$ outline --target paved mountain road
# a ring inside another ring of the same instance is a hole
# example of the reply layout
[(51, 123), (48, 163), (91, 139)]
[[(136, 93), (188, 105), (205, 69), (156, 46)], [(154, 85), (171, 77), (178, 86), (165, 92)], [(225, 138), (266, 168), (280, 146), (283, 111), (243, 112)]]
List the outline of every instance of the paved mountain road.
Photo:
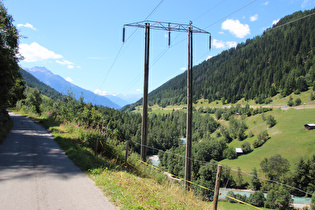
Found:
[(109, 203), (107, 199), (102, 193), (87, 176), (82, 173), (64, 153), (53, 139), (52, 135), (47, 132), (43, 127), (35, 123), (30, 119), (10, 112), (14, 125), (11, 131), (2, 145), (0, 145), (0, 210), (21, 209), (67, 209), (71, 210), (80, 209), (116, 209), (113, 205)]

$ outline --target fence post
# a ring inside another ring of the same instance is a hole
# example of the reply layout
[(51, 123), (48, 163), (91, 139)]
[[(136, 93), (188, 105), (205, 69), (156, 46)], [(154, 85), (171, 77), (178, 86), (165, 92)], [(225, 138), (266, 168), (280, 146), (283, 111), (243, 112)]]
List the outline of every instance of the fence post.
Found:
[(99, 138), (97, 138), (95, 148), (95, 157), (97, 154), (98, 146), (99, 142)]
[(213, 210), (217, 210), (217, 206), (219, 193), (220, 183), (222, 168), (222, 166), (220, 165), (218, 165), (217, 172), (216, 180), (215, 189), (214, 197), (213, 206)]
[(129, 139), (126, 143), (126, 150), (125, 163), (125, 167), (127, 167), (127, 161), (129, 146)]

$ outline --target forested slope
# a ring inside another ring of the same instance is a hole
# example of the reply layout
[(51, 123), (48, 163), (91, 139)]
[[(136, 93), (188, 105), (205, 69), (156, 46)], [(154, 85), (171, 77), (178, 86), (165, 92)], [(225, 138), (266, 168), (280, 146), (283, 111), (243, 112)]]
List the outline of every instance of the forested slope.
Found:
[(26, 83), (26, 85), (32, 88), (37, 88), (41, 94), (45, 95), (51, 98), (57, 98), (61, 99), (62, 98), (62, 94), (40, 81), (32, 75), (29, 73), (22, 69), (19, 70), (19, 71), (23, 78)]
[[(194, 101), (202, 98), (209, 99), (209, 101), (220, 100), (226, 103), (234, 103), (241, 98), (250, 99), (257, 99), (262, 102), (266, 98), (271, 97), (279, 93), (285, 96), (295, 92), (301, 92), (307, 90), (309, 86), (313, 86), (315, 77), (315, 15), (309, 15), (315, 12), (315, 9), (302, 12), (300, 11), (283, 18), (272, 28), (267, 29), (261, 36), (257, 36), (251, 39), (247, 39), (245, 43), (238, 44), (236, 48), (232, 48), (198, 65), (193, 68), (193, 93)], [(156, 103), (163, 106), (174, 104), (186, 104), (186, 72), (164, 84), (149, 94), (149, 104), (155, 104)], [(140, 105), (143, 100), (139, 100), (135, 105)]]

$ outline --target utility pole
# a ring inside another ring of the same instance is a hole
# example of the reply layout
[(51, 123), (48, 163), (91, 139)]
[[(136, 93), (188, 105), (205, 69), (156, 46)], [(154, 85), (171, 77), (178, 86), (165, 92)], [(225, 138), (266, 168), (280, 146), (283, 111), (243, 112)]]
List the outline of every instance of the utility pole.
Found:
[(147, 137), (148, 131), (147, 129), (148, 125), (147, 121), (148, 117), (147, 118), (148, 112), (148, 84), (149, 64), (149, 45), (150, 27), (150, 23), (145, 23), (145, 47), (144, 66), (144, 79), (143, 98), (143, 112), (142, 116), (141, 143), (141, 150), (140, 154), (142, 162), (146, 162), (146, 158), (147, 150), (146, 146), (147, 144)]
[(192, 90), (192, 80), (193, 76), (192, 71), (193, 54), (192, 49), (192, 41), (193, 39), (192, 34), (192, 30), (191, 25), (188, 29), (188, 59), (187, 80), (187, 115), (186, 136), (186, 143), (185, 164), (185, 181), (184, 185), (187, 190), (188, 190), (190, 186), (190, 182), (186, 182), (186, 180), (191, 180), (191, 156), (192, 136), (192, 107), (192, 95), (193, 97)]
[(211, 34), (204, 30), (193, 26), (191, 20), (189, 24), (181, 24), (165, 22), (149, 21), (142, 21), (137, 23), (125, 24), (123, 28), (123, 43), (125, 40), (125, 26), (132, 27), (145, 28), (145, 54), (144, 81), (143, 104), (142, 126), (141, 143), (141, 160), (145, 162), (146, 160), (147, 133), (147, 112), (148, 90), (148, 82), (149, 60), (149, 34), (150, 28), (158, 30), (164, 30), (169, 32), (168, 43), (170, 47), (170, 31), (183, 32), (188, 32), (188, 58), (187, 81), (187, 114), (186, 143), (185, 171), (185, 182), (184, 184), (186, 189), (189, 189), (189, 182), (186, 182), (191, 180), (191, 165), (192, 125), (192, 68), (193, 66), (192, 61), (193, 57), (192, 38), (193, 33), (200, 33), (209, 34), (209, 50), (211, 47)]

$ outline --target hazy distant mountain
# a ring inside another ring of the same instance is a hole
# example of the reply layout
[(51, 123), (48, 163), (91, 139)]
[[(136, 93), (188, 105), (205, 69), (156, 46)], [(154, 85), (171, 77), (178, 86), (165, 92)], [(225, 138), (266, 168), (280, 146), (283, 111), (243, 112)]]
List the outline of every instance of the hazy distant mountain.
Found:
[[(72, 91), (72, 92), (75, 96), (76, 99), (78, 99), (82, 96), (84, 97), (84, 101), (88, 103), (92, 103), (97, 105), (101, 105), (109, 107), (118, 109), (127, 104), (128, 103), (123, 100), (113, 96), (111, 100), (104, 96), (101, 96), (96, 94), (91, 91), (84, 89), (73, 84), (65, 80), (65, 79), (58, 75), (53, 74), (53, 73), (44, 67), (34, 67), (32, 68), (22, 68), (26, 71), (30, 73), (34, 76), (39, 80), (49, 86), (53, 88), (59, 92), (65, 95), (67, 95), (68, 91)], [(115, 100), (115, 102), (112, 101)]]

